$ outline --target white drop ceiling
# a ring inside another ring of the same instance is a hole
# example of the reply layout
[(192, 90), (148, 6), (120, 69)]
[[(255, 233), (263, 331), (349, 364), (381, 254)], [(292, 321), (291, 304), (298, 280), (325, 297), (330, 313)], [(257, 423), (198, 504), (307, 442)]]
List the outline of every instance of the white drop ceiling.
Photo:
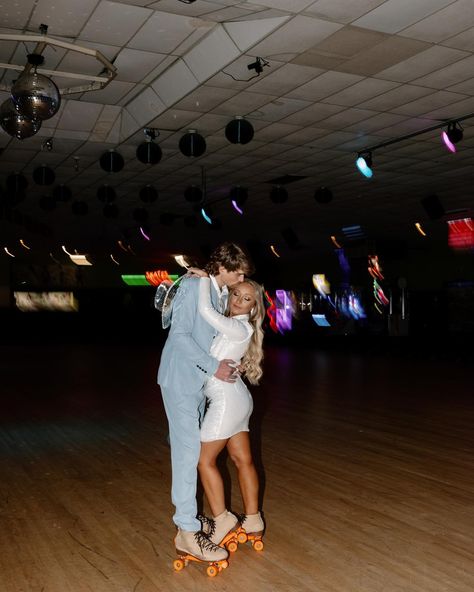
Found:
[[(176, 0), (146, 1), (74, 0), (12, 0), (0, 2), (1, 33), (36, 35), (40, 24), (48, 25), (48, 36), (100, 50), (117, 67), (117, 77), (103, 90), (64, 96), (59, 114), (44, 123), (38, 135), (19, 142), (0, 130), (0, 185), (12, 172), (22, 172), (30, 180), (26, 198), (15, 209), (52, 229), (52, 239), (27, 233), (19, 223), (0, 218), (0, 247), (18, 251), (18, 240), (25, 237), (48, 253), (60, 246), (104, 253), (115, 252), (117, 240), (125, 237), (137, 254), (151, 261), (173, 252), (199, 253), (200, 245), (229, 239), (276, 245), (287, 258), (306, 255), (314, 259), (331, 251), (330, 234), (343, 240), (341, 227), (360, 224), (369, 240), (394, 240), (413, 248), (427, 247), (413, 225), (421, 221), (432, 241), (445, 241), (444, 221), (431, 221), (419, 201), (435, 192), (446, 211), (473, 211), (472, 183), (474, 148), (474, 118), (463, 121), (464, 139), (453, 156), (440, 144), (440, 129), (374, 151), (374, 178), (366, 181), (354, 167), (357, 151), (474, 112), (474, 1), (468, 0), (263, 0), (242, 2), (230, 0), (197, 0), (190, 5)], [(58, 203), (54, 211), (44, 212), (38, 200), (54, 188), (35, 185), (31, 172), (43, 163), (55, 169), (56, 184), (65, 184), (72, 189), (73, 199), (87, 201), (90, 210), (86, 217), (73, 216), (70, 203)], [(86, 55), (58, 48), (45, 50), (45, 67), (52, 70), (98, 75), (102, 66)], [(197, 214), (195, 228), (185, 227), (184, 218), (194, 215), (193, 206), (184, 200), (184, 188), (201, 183), (205, 172), (208, 202), (223, 228), (214, 230)], [(158, 128), (163, 157), (159, 164), (149, 167), (136, 160), (135, 149), (145, 138), (144, 127)], [(236, 115), (245, 116), (255, 127), (254, 139), (247, 145), (231, 145), (224, 136), (225, 125)], [(178, 149), (179, 138), (189, 129), (195, 129), (206, 138), (207, 151), (198, 159), (184, 157)], [(120, 214), (116, 221), (105, 218), (95, 192), (103, 183), (115, 186)], [(0, 40), (0, 62), (22, 64), (35, 44)], [(286, 174), (304, 177), (286, 186), (290, 197), (284, 205), (271, 203), (269, 180)], [(120, 173), (106, 173), (99, 167), (99, 156), (109, 149), (117, 149), (126, 161)], [(242, 217), (231, 207), (227, 194), (233, 185), (247, 186), (249, 195)], [(138, 207), (148, 208), (151, 243), (145, 242), (131, 213)], [(152, 204), (142, 204), (138, 191), (148, 183), (158, 189), (159, 199)], [(287, 226), (295, 232), (304, 248), (292, 252), (280, 233)], [(324, 206), (313, 199), (315, 188), (329, 186), (335, 198)], [(259, 56), (268, 63), (259, 77), (246, 67)], [(6, 68), (0, 71), (0, 82), (8, 87), (18, 74)], [(177, 216), (172, 228), (159, 224), (163, 212)], [(43, 148), (46, 138), (53, 138), (53, 151)]]

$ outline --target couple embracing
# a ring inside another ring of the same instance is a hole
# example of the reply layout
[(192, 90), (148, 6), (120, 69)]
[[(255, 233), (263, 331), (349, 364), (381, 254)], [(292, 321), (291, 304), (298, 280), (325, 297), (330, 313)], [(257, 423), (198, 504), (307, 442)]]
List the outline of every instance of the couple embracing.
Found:
[[(251, 384), (257, 384), (261, 376), (263, 331), (261, 327), (265, 312), (262, 287), (248, 278), (252, 273), (252, 265), (243, 250), (235, 243), (224, 243), (213, 252), (204, 270), (192, 268), (182, 281), (173, 303), (173, 313), (170, 331), (161, 356), (158, 378), (169, 426), (172, 472), (172, 501), (175, 507), (174, 522), (178, 529), (175, 542), (177, 554), (211, 562), (224, 560), (229, 556), (224, 544), (236, 530), (244, 530), (250, 538), (262, 536), (264, 525), (258, 506), (258, 479), (250, 448), (248, 425), (253, 406), (252, 398), (241, 377), (245, 377)], [(245, 514), (239, 518), (226, 508), (223, 481), (216, 464), (217, 457), (225, 447), (236, 466)], [(213, 517), (198, 516), (196, 494), (198, 472)]]

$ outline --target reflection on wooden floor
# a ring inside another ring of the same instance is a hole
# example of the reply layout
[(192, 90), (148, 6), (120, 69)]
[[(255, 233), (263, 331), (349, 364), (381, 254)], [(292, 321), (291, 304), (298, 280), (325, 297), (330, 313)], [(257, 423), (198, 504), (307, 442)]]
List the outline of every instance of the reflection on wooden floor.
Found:
[[(218, 590), (353, 592), (471, 592), (474, 588), (474, 489), (472, 375), (466, 366), (433, 361), (331, 352), (267, 348), (265, 384), (253, 391), (256, 405), (253, 426), (254, 443), (265, 487), (263, 507), (267, 523), (264, 551), (260, 554), (245, 545), (232, 557), (230, 567), (213, 579), (207, 577), (202, 565), (193, 564), (180, 573), (172, 572), (174, 527), (171, 522), (169, 450), (166, 443), (167, 430), (155, 377), (159, 352), (150, 347), (70, 346), (60, 347), (1, 348), (0, 496), (0, 591), (5, 592), (136, 592)], [(233, 509), (241, 511), (236, 485), (231, 491)]]

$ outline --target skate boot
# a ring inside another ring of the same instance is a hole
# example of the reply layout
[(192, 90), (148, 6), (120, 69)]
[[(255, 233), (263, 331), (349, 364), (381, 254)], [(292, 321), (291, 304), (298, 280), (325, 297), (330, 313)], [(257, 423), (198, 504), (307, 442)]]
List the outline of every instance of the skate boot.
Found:
[(215, 518), (211, 518), (201, 515), (197, 517), (201, 520), (203, 530), (212, 542), (222, 547), (224, 547), (230, 552), (234, 552), (238, 549), (237, 538), (237, 532), (239, 529), (239, 520), (235, 515), (227, 510)]
[(262, 551), (264, 547), (262, 538), (265, 530), (265, 525), (260, 512), (256, 514), (250, 515), (243, 515), (239, 517), (240, 525), (237, 536), (237, 541), (242, 544), (246, 543), (247, 541), (251, 542), (253, 548), (257, 551)]
[(219, 571), (228, 567), (228, 563), (227, 559), (229, 554), (227, 550), (213, 543), (203, 531), (191, 532), (178, 529), (178, 533), (175, 539), (175, 545), (178, 556), (173, 565), (176, 571), (181, 571), (190, 561), (205, 562), (209, 564), (206, 571), (209, 577), (215, 577)]

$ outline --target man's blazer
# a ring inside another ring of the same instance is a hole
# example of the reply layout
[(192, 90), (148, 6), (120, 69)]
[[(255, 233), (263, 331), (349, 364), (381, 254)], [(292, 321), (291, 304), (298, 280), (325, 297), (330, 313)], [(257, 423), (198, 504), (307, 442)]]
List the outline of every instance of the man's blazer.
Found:
[[(207, 377), (211, 376), (216, 372), (219, 362), (209, 355), (210, 348), (217, 331), (203, 319), (198, 310), (199, 278), (193, 277), (187, 277), (182, 280), (173, 302), (172, 318), (169, 334), (163, 349), (158, 374), (158, 382), (161, 386), (185, 393), (197, 392), (201, 389)], [(211, 282), (211, 302), (217, 309), (218, 297), (215, 289)]]

